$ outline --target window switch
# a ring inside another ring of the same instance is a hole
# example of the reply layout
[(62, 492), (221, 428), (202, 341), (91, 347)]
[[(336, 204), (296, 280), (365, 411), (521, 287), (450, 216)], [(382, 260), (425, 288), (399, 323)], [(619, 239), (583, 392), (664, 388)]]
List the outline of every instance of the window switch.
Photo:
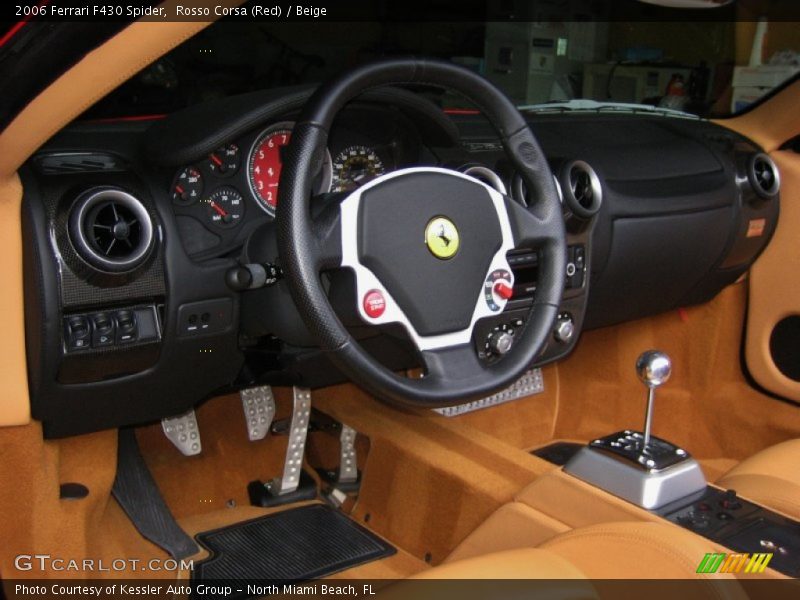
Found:
[(108, 313), (97, 313), (90, 316), (92, 326), (92, 346), (96, 348), (113, 345), (115, 342), (115, 325), (114, 321)]
[(116, 329), (116, 342), (124, 344), (136, 341), (138, 337), (138, 333), (136, 315), (132, 310), (120, 310), (115, 313)]
[(91, 329), (88, 319), (84, 316), (73, 316), (65, 319), (65, 339), (68, 350), (81, 350), (91, 347)]

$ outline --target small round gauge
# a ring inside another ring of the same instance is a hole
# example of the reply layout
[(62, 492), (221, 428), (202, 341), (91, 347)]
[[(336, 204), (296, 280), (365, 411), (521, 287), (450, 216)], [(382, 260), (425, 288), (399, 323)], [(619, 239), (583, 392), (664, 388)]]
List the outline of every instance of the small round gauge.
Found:
[(239, 147), (235, 144), (229, 144), (219, 148), (208, 156), (208, 166), (211, 171), (217, 175), (226, 177), (234, 174), (238, 171), (240, 164), (240, 152)]
[(194, 203), (202, 197), (203, 189), (203, 181), (202, 176), (199, 170), (193, 167), (186, 167), (178, 174), (172, 187), (172, 199), (177, 204), (186, 206)]
[(207, 217), (214, 226), (225, 228), (234, 227), (241, 223), (244, 212), (244, 204), (242, 196), (238, 191), (231, 187), (223, 187), (218, 189), (205, 200)]
[[(248, 161), (248, 178), (251, 189), (260, 207), (268, 214), (274, 216), (278, 200), (279, 182), (282, 166), (284, 149), (289, 144), (294, 123), (290, 122), (281, 122), (271, 126), (261, 133), (253, 144)], [(330, 155), (326, 149), (321, 173), (315, 185), (315, 193), (323, 193), (330, 190), (331, 174), (331, 162)]]
[(333, 176), (334, 180), (333, 191), (338, 192), (348, 192), (381, 175), (385, 172), (383, 163), (374, 150), (362, 145), (354, 145), (346, 148), (339, 153), (333, 161)]

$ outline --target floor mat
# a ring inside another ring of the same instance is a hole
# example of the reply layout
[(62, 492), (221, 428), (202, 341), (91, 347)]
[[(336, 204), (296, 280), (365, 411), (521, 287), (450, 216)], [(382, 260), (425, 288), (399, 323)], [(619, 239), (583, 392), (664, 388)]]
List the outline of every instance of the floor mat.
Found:
[(247, 583), (260, 585), (273, 584), (278, 586), (324, 577), (343, 570), (395, 554), (395, 548), (356, 523), (342, 513), (326, 505), (311, 505), (293, 509), (197, 535), (196, 540), (212, 554), (211, 558), (195, 564), (192, 579), (193, 584), (216, 586), (218, 582), (237, 583), (226, 597), (240, 599), (261, 597), (248, 590)]

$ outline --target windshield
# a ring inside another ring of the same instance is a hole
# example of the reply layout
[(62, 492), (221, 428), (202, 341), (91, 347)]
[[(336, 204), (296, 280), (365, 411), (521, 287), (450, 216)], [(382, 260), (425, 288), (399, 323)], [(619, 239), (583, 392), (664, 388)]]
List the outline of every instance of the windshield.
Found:
[[(511, 5), (526, 7), (541, 20), (517, 20), (524, 11), (487, 13), (484, 20), (445, 21), (438, 16), (424, 21), (364, 20), (359, 22), (222, 19), (148, 67), (87, 112), (84, 118), (101, 118), (169, 113), (205, 100), (265, 89), (319, 83), (347, 68), (379, 57), (412, 55), (444, 58), (478, 71), (502, 89), (519, 106), (531, 111), (648, 110), (675, 116), (682, 113), (704, 117), (725, 116), (745, 109), (800, 71), (800, 28), (796, 21), (738, 20), (734, 7), (691, 12), (703, 16), (702, 20), (660, 20), (666, 10), (637, 2), (636, 19), (623, 20), (614, 15), (615, 2), (544, 2), (532, 0)], [(535, 6), (575, 4), (581, 8), (558, 19), (545, 12), (533, 13)], [(470, 109), (460, 97), (448, 93), (430, 94), (445, 109)]]

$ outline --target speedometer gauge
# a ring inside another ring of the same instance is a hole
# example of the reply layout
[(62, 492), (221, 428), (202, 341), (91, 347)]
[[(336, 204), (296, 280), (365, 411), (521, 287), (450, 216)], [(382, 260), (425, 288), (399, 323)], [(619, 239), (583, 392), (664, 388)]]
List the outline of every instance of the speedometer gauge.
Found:
[(383, 163), (374, 150), (362, 145), (353, 145), (342, 150), (336, 157), (333, 163), (334, 186), (332, 191), (339, 192), (347, 192), (355, 189), (367, 182), (383, 174), (385, 170)]
[[(259, 135), (252, 147), (248, 163), (248, 178), (251, 189), (260, 207), (270, 215), (274, 216), (278, 200), (279, 182), (285, 148), (290, 141), (294, 123), (290, 122), (275, 123)], [(315, 187), (315, 193), (329, 192), (331, 179), (331, 160), (329, 154), (326, 150), (321, 173), (318, 178)]]

